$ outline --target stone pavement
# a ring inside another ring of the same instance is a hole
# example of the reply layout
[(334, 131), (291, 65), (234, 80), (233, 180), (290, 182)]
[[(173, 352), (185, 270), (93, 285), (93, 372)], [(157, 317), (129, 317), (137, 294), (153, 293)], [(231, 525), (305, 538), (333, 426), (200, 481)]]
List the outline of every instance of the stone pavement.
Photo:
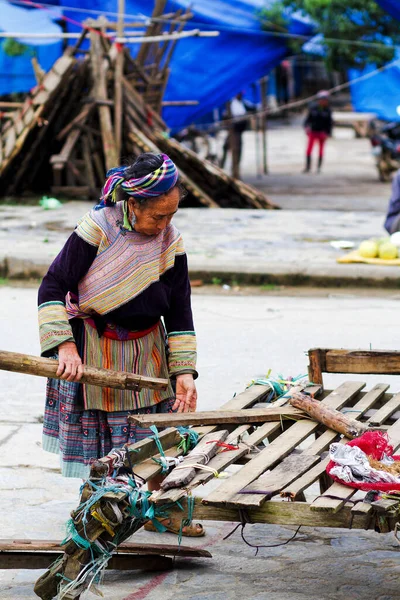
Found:
[[(381, 285), (397, 287), (398, 267), (336, 264), (336, 258), (342, 253), (328, 245), (331, 240), (345, 239), (358, 243), (366, 238), (384, 236), (383, 223), (391, 185), (379, 183), (368, 139), (355, 139), (351, 130), (335, 129), (334, 137), (328, 141), (323, 174), (302, 174), (305, 137), (299, 120), (290, 125), (271, 120), (268, 132), (268, 158), (270, 175), (258, 174), (259, 153), (254, 132), (245, 132), (242, 170), (243, 178), (262, 190), (284, 210), (270, 211), (223, 209), (181, 209), (174, 220), (184, 237), (192, 279), (202, 279), (206, 282), (221, 280), (225, 282), (330, 285)], [(0, 205), (0, 277), (25, 278), (42, 276), (81, 216), (92, 206), (86, 202), (68, 202), (60, 210), (44, 211), (40, 206)], [(217, 142), (223, 144), (224, 133)]]
[[(220, 279), (225, 282), (296, 284), (330, 285), (334, 286), (367, 284), (372, 283), (397, 287), (399, 267), (360, 265), (338, 265), (335, 259), (344, 252), (333, 249), (328, 242), (343, 239), (353, 241), (357, 244), (366, 238), (383, 236), (382, 215), (376, 212), (350, 212), (327, 210), (284, 210), (270, 211), (227, 209), (188, 209), (182, 208), (174, 219), (184, 237), (192, 279), (200, 278), (209, 282)], [(43, 276), (52, 261), (73, 229), (80, 216), (85, 213), (90, 205), (85, 202), (69, 202), (57, 210), (45, 211), (39, 206), (16, 206), (0, 205), (0, 276), (17, 279)]]
[[(373, 532), (303, 528), (296, 540), (286, 545), (260, 549), (258, 555), (241, 540), (239, 530), (227, 540), (222, 539), (233, 529), (234, 523), (207, 523), (208, 536), (204, 539), (190, 540), (190, 544), (204, 546), (211, 551), (214, 558), (179, 561), (173, 571), (165, 573), (107, 572), (103, 589), (105, 600), (400, 600), (399, 577), (399, 546), (392, 534), (378, 535)], [(298, 375), (305, 372), (306, 362), (304, 351), (313, 346), (396, 348), (393, 326), (399, 311), (399, 295), (392, 292), (358, 296), (338, 293), (317, 297), (300, 295), (285, 297), (266, 292), (258, 296), (233, 296), (231, 291), (222, 291), (219, 295), (193, 294), (193, 305), (199, 344), (199, 410), (208, 410), (219, 406), (236, 392), (241, 391), (251, 378), (263, 375), (271, 368), (274, 373)], [(1, 537), (16, 539), (62, 539), (69, 512), (76, 507), (80, 480), (61, 478), (57, 456), (43, 452), (41, 445), (41, 418), (43, 414), (45, 379), (0, 371), (0, 479)], [(0, 286), (0, 318), (1, 346), (8, 350), (37, 354), (36, 289)], [(36, 600), (32, 586), (42, 571), (22, 570), (0, 570), (0, 600)], [(252, 544), (281, 544), (293, 534), (294, 527), (258, 525), (246, 526), (245, 535)], [(154, 543), (175, 543), (172, 534), (163, 535), (140, 532), (133, 539)], [(367, 379), (369, 388), (379, 381), (393, 382), (395, 392), (398, 388), (397, 378), (352, 375), (352, 379)], [(327, 387), (343, 382), (343, 375), (332, 375), (326, 379)], [(313, 487), (306, 492), (309, 498), (317, 496), (318, 490)]]

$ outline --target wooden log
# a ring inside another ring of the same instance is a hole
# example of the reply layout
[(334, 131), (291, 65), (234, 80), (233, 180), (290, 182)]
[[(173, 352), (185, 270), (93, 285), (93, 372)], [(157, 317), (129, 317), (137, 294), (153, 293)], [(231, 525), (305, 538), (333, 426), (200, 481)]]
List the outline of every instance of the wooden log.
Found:
[(190, 451), (181, 464), (174, 468), (161, 483), (161, 489), (166, 490), (173, 488), (177, 488), (186, 485), (192, 481), (196, 474), (196, 468), (191, 465), (198, 464), (207, 464), (212, 457), (215, 456), (219, 448), (218, 443), (224, 441), (228, 435), (228, 431), (224, 430), (208, 434), (204, 436), (192, 451)]
[[(136, 390), (144, 388), (155, 389), (166, 389), (168, 385), (168, 380), (146, 377), (126, 372), (119, 372), (108, 369), (102, 369), (83, 365), (84, 372), (82, 377), (81, 382), (102, 387), (107, 387), (119, 389)], [(61, 379), (56, 373), (58, 366), (58, 361), (51, 359), (33, 356), (14, 352), (0, 351), (0, 370), (4, 370), (45, 377)]]
[(311, 398), (305, 394), (298, 393), (292, 395), (289, 400), (291, 405), (305, 412), (314, 419), (335, 431), (342, 434), (351, 439), (360, 436), (366, 431), (368, 427), (345, 415), (337, 410), (324, 405), (322, 402)]
[(265, 409), (252, 409), (236, 411), (208, 411), (192, 413), (173, 413), (146, 415), (137, 415), (133, 414), (128, 416), (128, 421), (134, 423), (142, 427), (146, 427), (152, 424), (159, 426), (171, 426), (184, 425), (184, 426), (197, 425), (263, 423), (271, 421), (292, 420), (296, 420), (304, 417), (304, 413), (296, 408), (288, 407), (277, 407), (271, 406), (271, 408)]

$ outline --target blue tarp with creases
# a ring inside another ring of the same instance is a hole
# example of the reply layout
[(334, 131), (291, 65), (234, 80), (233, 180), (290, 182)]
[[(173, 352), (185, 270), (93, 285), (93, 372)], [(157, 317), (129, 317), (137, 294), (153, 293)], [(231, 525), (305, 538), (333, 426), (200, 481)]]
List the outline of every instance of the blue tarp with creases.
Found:
[[(0, 39), (0, 95), (8, 94), (14, 92), (25, 92), (30, 90), (36, 83), (31, 62), (32, 57), (36, 56), (42, 68), (47, 71), (62, 53), (62, 43), (60, 38), (27, 38), (21, 37), (16, 40), (28, 47), (22, 56), (9, 56), (4, 50), (6, 39)], [(61, 28), (52, 21), (60, 16), (59, 9), (54, 10), (50, 13), (46, 11), (37, 9), (28, 9), (13, 5), (4, 0), (0, 0), (0, 31), (11, 33), (61, 33)]]
[[(184, 126), (220, 106), (238, 92), (269, 72), (273, 68), (287, 55), (287, 48), (285, 38), (280, 36), (274, 36), (262, 31), (259, 15), (260, 9), (266, 5), (267, 0), (169, 0), (165, 11), (190, 8), (194, 16), (185, 29), (220, 30), (220, 35), (216, 37), (182, 39), (178, 42), (171, 64), (171, 73), (165, 96), (165, 100), (195, 100), (199, 102), (197, 106), (165, 108), (163, 115), (170, 127), (176, 129)], [(81, 23), (86, 18), (96, 16), (92, 11), (107, 11), (116, 14), (117, 0), (61, 0), (57, 3), (60, 9), (65, 5), (65, 15)], [(150, 16), (154, 5), (152, 0), (126, 0), (127, 21)], [(290, 32), (308, 35), (312, 29), (310, 22), (301, 17), (292, 16), (290, 26)], [(4, 85), (8, 81), (9, 87), (5, 92), (5, 85), (0, 93), (15, 91), (12, 78), (3, 78)], [(13, 70), (16, 76), (19, 72), (22, 78), (26, 72), (26, 62), (23, 75), (18, 68), (16, 59)], [(30, 11), (32, 31), (40, 30), (33, 19), (33, 11)], [(51, 22), (51, 12), (43, 10), (49, 18), (48, 27), (55, 26)], [(76, 32), (79, 28), (68, 22), (68, 30)], [(66, 7), (89, 11), (87, 13), (68, 10)], [(46, 58), (41, 65), (48, 68), (50, 61)], [(0, 70), (5, 77), (0, 58)], [(46, 27), (43, 23), (41, 31), (46, 31)], [(32, 87), (28, 84), (24, 89)], [(116, 17), (108, 16), (111, 20)]]

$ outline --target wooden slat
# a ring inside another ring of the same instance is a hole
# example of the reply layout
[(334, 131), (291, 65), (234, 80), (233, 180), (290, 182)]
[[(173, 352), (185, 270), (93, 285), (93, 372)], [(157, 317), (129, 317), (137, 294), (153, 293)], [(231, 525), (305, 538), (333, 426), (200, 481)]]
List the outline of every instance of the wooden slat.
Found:
[(235, 506), (246, 508), (258, 507), (262, 505), (273, 496), (282, 490), (283, 488), (312, 467), (320, 461), (320, 456), (304, 455), (301, 453), (296, 455), (291, 455), (286, 458), (272, 470), (264, 474), (255, 481), (242, 490), (238, 496), (242, 498), (242, 503), (240, 504), (238, 497), (235, 497)]
[(397, 393), (387, 402), (369, 419), (369, 423), (373, 426), (377, 426), (381, 425), (392, 415), (400, 408), (400, 393)]
[[(319, 427), (319, 424), (313, 421), (302, 420), (294, 424), (264, 449), (264, 450), (237, 473), (224, 482), (204, 499), (204, 503), (217, 504), (224, 504), (237, 501), (241, 502), (241, 498), (237, 497), (239, 492), (257, 478), (269, 468), (273, 466), (281, 459), (285, 458), (298, 445)], [(339, 409), (356, 396), (365, 385), (364, 383), (356, 382), (346, 382), (321, 401), (335, 408)]]
[(249, 409), (237, 411), (207, 411), (192, 413), (160, 413), (149, 415), (132, 414), (128, 416), (128, 421), (136, 424), (142, 427), (147, 427), (153, 424), (157, 426), (188, 426), (222, 424), (235, 424), (262, 423), (270, 421), (293, 420), (304, 418), (304, 414), (301, 410), (291, 407), (276, 407), (272, 406), (266, 409)]

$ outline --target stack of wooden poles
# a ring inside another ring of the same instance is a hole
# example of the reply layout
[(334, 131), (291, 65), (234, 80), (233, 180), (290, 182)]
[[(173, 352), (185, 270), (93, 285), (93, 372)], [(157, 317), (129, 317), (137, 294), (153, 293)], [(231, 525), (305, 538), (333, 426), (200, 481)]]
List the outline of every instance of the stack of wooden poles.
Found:
[[(16, 105), (8, 104), (0, 122), (0, 194), (4, 196), (16, 196), (33, 192), (51, 193), (61, 198), (98, 198), (107, 170), (124, 162), (129, 162), (142, 151), (163, 152), (171, 156), (179, 168), (183, 183), (188, 191), (187, 206), (254, 208), (276, 208), (261, 192), (226, 174), (222, 169), (200, 157), (167, 135), (167, 127), (160, 115), (163, 104), (163, 96), (169, 75), (168, 65), (174, 51), (176, 42), (143, 43), (134, 59), (126, 46), (112, 41), (107, 20), (86, 21), (81, 36), (75, 45), (68, 48), (22, 103)], [(180, 12), (168, 15), (171, 23), (166, 33), (182, 30), (190, 15)], [(163, 17), (161, 24), (156, 20), (151, 22), (143, 38), (158, 32), (169, 20)], [(158, 14), (165, 1), (156, 2)]]

